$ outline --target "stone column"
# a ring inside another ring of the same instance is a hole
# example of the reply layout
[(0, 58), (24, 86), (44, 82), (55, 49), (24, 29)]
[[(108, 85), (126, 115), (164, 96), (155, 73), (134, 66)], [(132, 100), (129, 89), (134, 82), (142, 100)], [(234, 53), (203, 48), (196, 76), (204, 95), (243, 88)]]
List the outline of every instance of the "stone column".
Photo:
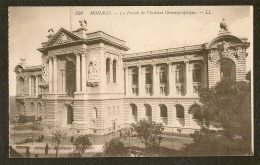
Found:
[(203, 64), (203, 78), (202, 76), (203, 80), (203, 84), (202, 87), (207, 87), (208, 85), (208, 81), (207, 68), (207, 63), (206, 59), (204, 59)]
[(153, 85), (152, 83), (152, 91), (153, 89), (152, 93), (153, 91), (153, 96), (157, 94), (156, 87), (157, 84), (156, 81), (157, 83), (156, 78), (156, 74), (157, 76), (156, 71), (156, 64), (151, 65), (153, 66), (153, 73), (152, 77), (153, 75), (152, 81)]
[(128, 73), (129, 75), (128, 71), (129, 73), (128, 68), (128, 67), (123, 68), (125, 69), (125, 95), (129, 95), (129, 91), (128, 88), (129, 90), (129, 85), (128, 80), (129, 82)]
[(32, 83), (31, 78), (31, 76), (29, 76), (29, 89), (28, 87), (29, 91), (29, 96), (33, 95), (32, 94), (31, 90), (32, 92), (32, 90), (31, 86), (32, 87), (31, 81)]
[(52, 58), (49, 58), (49, 66), (48, 64), (49, 70), (49, 74), (48, 72), (49, 78), (48, 77), (49, 85), (49, 93), (52, 93), (53, 89), (52, 86), (53, 88), (52, 84), (53, 83), (52, 80), (53, 82), (52, 77), (53, 70), (52, 72), (53, 68), (53, 65)]
[(81, 76), (80, 71), (80, 54), (76, 54), (76, 91), (79, 92), (80, 92), (80, 74)]
[(37, 75), (35, 76), (36, 78), (36, 83), (35, 81), (36, 85), (35, 84), (36, 91), (36, 96), (38, 96), (39, 92), (38, 82), (39, 80)]
[(136, 66), (138, 67), (138, 95), (142, 95), (143, 93), (143, 89), (144, 87), (142, 83), (142, 66), (140, 65)]
[(176, 65), (172, 65), (171, 69), (172, 73), (171, 71), (172, 75), (172, 85), (171, 85), (173, 90), (172, 91), (172, 95), (175, 95), (176, 93), (176, 84), (175, 86), (176, 82), (176, 77), (175, 79), (176, 75), (175, 76), (176, 72), (175, 74), (176, 70)]
[(84, 52), (82, 55), (81, 53), (82, 59), (82, 80), (81, 78), (82, 82), (82, 91), (85, 92), (86, 92), (86, 55)]
[(168, 63), (168, 71), (167, 75), (168, 79), (167, 86), (168, 84), (168, 90), (167, 88), (168, 92), (168, 95), (172, 95), (172, 91), (173, 93), (172, 88), (172, 78), (173, 80), (172, 75), (172, 64), (170, 63)]
[(185, 77), (186, 75), (185, 83), (186, 89), (185, 87), (186, 95), (190, 95), (190, 88), (191, 90), (190, 84), (190, 80), (189, 71), (190, 73), (189, 69), (190, 65), (189, 67), (189, 61), (185, 61), (185, 69), (186, 67), (185, 72)]
[(62, 91), (64, 93), (66, 93), (66, 83), (65, 79), (66, 81), (65, 72), (63, 72), (62, 77), (62, 84), (63, 82)]
[(113, 73), (114, 75), (113, 68), (113, 59), (111, 57), (110, 64), (110, 83), (113, 83)]
[(53, 89), (54, 93), (55, 93), (59, 92), (57, 90), (58, 80), (57, 76), (58, 78), (57, 73), (57, 58), (55, 55), (53, 58)]

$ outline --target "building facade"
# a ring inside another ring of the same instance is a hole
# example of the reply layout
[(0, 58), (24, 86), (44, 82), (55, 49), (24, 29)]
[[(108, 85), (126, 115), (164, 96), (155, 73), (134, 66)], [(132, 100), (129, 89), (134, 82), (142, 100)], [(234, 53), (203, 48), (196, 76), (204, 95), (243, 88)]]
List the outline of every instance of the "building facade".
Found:
[(47, 126), (56, 126), (62, 128), (77, 130), (77, 133), (87, 133), (106, 134), (127, 127), (132, 123), (144, 118), (148, 120), (164, 123), (165, 131), (184, 133), (190, 133), (201, 128), (203, 123), (193, 117), (188, 111), (189, 107), (194, 104), (199, 104), (199, 98), (198, 94), (202, 88), (212, 87), (222, 79), (229, 79), (233, 81), (245, 81), (246, 67), (246, 50), (249, 46), (247, 39), (234, 36), (225, 27), (220, 30), (218, 36), (207, 43), (196, 45), (130, 54), (125, 53), (129, 50), (124, 41), (100, 31), (89, 33), (82, 23), (80, 28), (71, 32), (62, 28), (54, 34), (49, 33), (47, 42), (42, 43), (42, 47), (38, 49), (42, 54), (42, 66), (27, 66), (24, 58), (14, 69), (17, 76), (16, 115), (33, 116)]

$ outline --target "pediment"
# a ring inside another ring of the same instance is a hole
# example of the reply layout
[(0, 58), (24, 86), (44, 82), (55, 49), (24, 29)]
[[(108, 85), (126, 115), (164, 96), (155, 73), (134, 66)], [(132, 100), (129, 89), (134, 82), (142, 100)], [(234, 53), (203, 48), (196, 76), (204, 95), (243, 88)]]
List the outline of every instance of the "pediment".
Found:
[(45, 47), (60, 45), (68, 43), (77, 41), (81, 40), (81, 38), (70, 32), (62, 28), (46, 43)]
[(222, 35), (224, 36), (219, 36), (211, 41), (208, 45), (208, 48), (218, 48), (220, 44), (221, 45), (224, 45), (226, 47), (233, 46), (241, 44), (243, 44), (243, 42), (241, 41), (242, 40), (232, 35)]

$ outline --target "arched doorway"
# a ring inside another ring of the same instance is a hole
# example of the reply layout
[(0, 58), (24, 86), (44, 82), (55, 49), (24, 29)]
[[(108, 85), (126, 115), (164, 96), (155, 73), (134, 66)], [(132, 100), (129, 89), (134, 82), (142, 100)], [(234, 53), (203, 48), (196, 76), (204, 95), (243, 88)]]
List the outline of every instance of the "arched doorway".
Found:
[(232, 60), (228, 59), (224, 59), (220, 61), (220, 79), (223, 80), (235, 81), (236, 79), (236, 75), (235, 64)]
[(73, 95), (73, 94), (76, 90), (76, 76), (75, 65), (73, 61), (67, 61), (66, 64), (66, 91), (68, 95)]
[(132, 122), (137, 122), (137, 106), (134, 104), (130, 104), (131, 110)]
[(160, 104), (160, 117), (163, 123), (166, 125), (168, 124), (168, 111), (166, 105), (162, 104)]
[(148, 104), (143, 105), (145, 106), (145, 116), (148, 121), (152, 121), (152, 110), (150, 105)]
[(35, 107), (33, 102), (31, 102), (30, 105), (31, 116), (35, 116)]

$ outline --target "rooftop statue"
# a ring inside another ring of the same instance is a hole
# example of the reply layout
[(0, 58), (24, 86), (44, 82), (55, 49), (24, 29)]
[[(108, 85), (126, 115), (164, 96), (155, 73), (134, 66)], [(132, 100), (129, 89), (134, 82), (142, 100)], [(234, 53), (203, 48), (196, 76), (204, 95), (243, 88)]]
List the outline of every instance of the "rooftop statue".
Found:
[(220, 24), (221, 31), (223, 29), (226, 31), (228, 31), (226, 21), (225, 23), (225, 19), (224, 18)]
[(80, 22), (79, 20), (81, 28), (83, 28), (87, 26), (87, 21), (85, 20), (81, 20)]
[(52, 36), (54, 34), (54, 30), (50, 28), (48, 31), (50, 36)]

